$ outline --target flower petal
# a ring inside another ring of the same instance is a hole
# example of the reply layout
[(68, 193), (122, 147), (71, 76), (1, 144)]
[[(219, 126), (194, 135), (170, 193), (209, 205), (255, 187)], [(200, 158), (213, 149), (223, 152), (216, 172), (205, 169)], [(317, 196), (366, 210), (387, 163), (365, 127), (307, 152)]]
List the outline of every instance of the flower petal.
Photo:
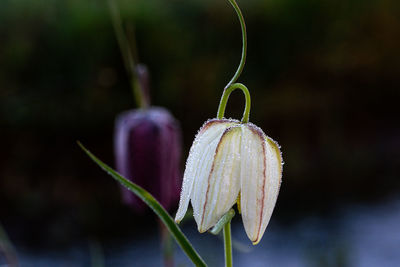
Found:
[[(196, 222), (200, 221), (200, 214), (201, 204), (198, 203), (202, 197), (201, 193), (207, 189), (201, 185), (210, 171), (212, 163), (212, 158), (214, 154), (220, 138), (223, 133), (233, 122), (226, 120), (208, 120), (199, 131), (190, 150), (190, 152), (186, 164), (183, 181), (179, 206), (175, 219), (176, 222), (180, 222), (183, 218), (187, 210), (190, 198), (192, 198), (192, 204), (194, 211), (194, 215)], [(196, 182), (195, 188), (197, 193), (193, 192), (193, 187)]]
[[(200, 135), (204, 131), (203, 137), (199, 138), (200, 148), (199, 156), (194, 156), (197, 158), (194, 176), (194, 189), (192, 193), (191, 200), (195, 220), (201, 233), (205, 230), (200, 227), (204, 212), (204, 203), (206, 202), (206, 198), (208, 187), (208, 179), (213, 165), (214, 157), (216, 153), (216, 150), (222, 136), (226, 129), (233, 125), (238, 123), (237, 121), (221, 120), (212, 120), (204, 125), (200, 131)], [(200, 140), (207, 136), (207, 141)]]
[(253, 244), (257, 244), (261, 239), (272, 214), (276, 201), (280, 187), (282, 172), (282, 160), (278, 145), (271, 139), (264, 134), (261, 129), (250, 123), (242, 127), (241, 164), (241, 208), (243, 221), (246, 233)]
[(198, 226), (199, 232), (203, 232), (214, 226), (223, 215), (228, 212), (231, 207), (235, 204), (240, 188), (240, 155), (241, 129), (237, 126), (233, 126), (226, 129), (222, 135), (216, 148), (216, 151), (212, 161), (212, 166), (206, 182), (207, 186), (205, 198), (203, 206), (200, 212), (201, 216), (201, 221)]

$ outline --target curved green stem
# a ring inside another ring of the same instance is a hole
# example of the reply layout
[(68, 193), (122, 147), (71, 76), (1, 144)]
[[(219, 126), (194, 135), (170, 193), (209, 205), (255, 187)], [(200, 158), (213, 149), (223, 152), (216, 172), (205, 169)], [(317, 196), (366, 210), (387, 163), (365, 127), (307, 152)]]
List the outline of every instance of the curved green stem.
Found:
[(249, 120), (249, 116), (251, 105), (251, 99), (249, 91), (246, 86), (240, 83), (235, 83), (224, 89), (223, 95), (222, 95), (218, 109), (217, 116), (218, 119), (222, 119), (224, 116), (227, 103), (229, 97), (232, 92), (236, 89), (241, 89), (245, 96), (245, 108), (241, 122), (246, 124)]
[(235, 0), (228, 0), (231, 4), (235, 10), (238, 16), (240, 22), (242, 34), (242, 51), (241, 60), (238, 67), (237, 71), (229, 82), (225, 87), (226, 88), (227, 88), (237, 80), (242, 72), (243, 69), (245, 64), (247, 52), (247, 35), (245, 22), (241, 11)]
[(175, 222), (174, 220), (155, 198), (147, 191), (141, 187), (133, 183), (122, 176), (110, 167), (104, 163), (95, 156), (89, 151), (79, 142), (77, 143), (85, 153), (100, 167), (110, 175), (122, 185), (132, 192), (146, 203), (157, 215), (161, 220), (185, 253), (196, 266), (207, 266), (203, 260), (193, 247), (189, 241)]
[(223, 233), (224, 239), (224, 243), (225, 261), (225, 266), (227, 267), (231, 267), (233, 266), (232, 261), (233, 263), (232, 256), (232, 249), (231, 230), (231, 224), (229, 220), (224, 226)]

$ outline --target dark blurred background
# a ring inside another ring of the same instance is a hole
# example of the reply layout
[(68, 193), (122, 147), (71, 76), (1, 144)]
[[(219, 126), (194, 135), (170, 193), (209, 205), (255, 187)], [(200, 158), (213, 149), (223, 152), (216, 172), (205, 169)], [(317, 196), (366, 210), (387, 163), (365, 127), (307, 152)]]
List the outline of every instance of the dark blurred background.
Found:
[[(376, 254), (377, 266), (399, 266), (400, 229), (397, 225), (400, 216), (399, 194), (400, 134), (399, 120), (400, 56), (400, 2), (396, 0), (340, 0), (336, 1), (296, 0), (247, 0), (238, 2), (245, 16), (248, 30), (248, 59), (240, 81), (247, 85), (253, 95), (250, 119), (281, 145), (285, 163), (282, 186), (275, 213), (261, 245), (253, 248), (254, 254), (238, 253), (237, 260), (239, 267), (242, 259), (259, 259), (263, 251), (281, 251), (252, 266), (263, 266), (269, 262), (277, 263), (270, 266), (364, 266), (363, 261), (382, 241), (386, 250)], [(99, 244), (108, 258), (116, 257), (113, 248), (127, 244), (127, 251), (141, 246), (137, 240), (157, 239), (157, 222), (152, 214), (137, 215), (120, 203), (120, 193), (117, 184), (89, 160), (75, 143), (79, 140), (104, 161), (114, 166), (113, 141), (114, 118), (121, 112), (135, 107), (128, 79), (114, 34), (106, 1), (50, 0), (1, 0), (0, 5), (0, 159), (0, 221), (14, 244), (22, 265), (37, 262), (33, 266), (89, 266), (90, 244)], [(123, 22), (134, 26), (139, 60), (147, 65), (151, 74), (153, 104), (168, 108), (181, 123), (184, 141), (182, 168), (195, 134), (205, 120), (215, 117), (222, 90), (237, 68), (241, 51), (241, 38), (239, 22), (228, 1), (222, 0), (120, 0)], [(244, 100), (239, 91), (231, 95), (225, 116), (241, 119)], [(358, 229), (368, 222), (374, 235), (366, 241), (355, 238), (346, 239), (349, 224)], [(206, 238), (220, 250), (223, 244), (195, 232), (193, 222), (188, 222), (187, 232), (196, 239)], [(71, 261), (70, 247), (85, 247), (87, 242), (89, 250), (75, 254), (76, 263)], [(140, 264), (107, 263), (111, 266), (156, 266), (144, 261)], [(375, 219), (389, 220), (388, 234), (381, 232), (383, 222)], [(53, 263), (49, 251), (59, 253)], [(372, 245), (361, 249), (354, 242)], [(213, 255), (203, 249), (206, 258), (212, 260)], [(222, 250), (215, 263), (219, 264), (223, 258)], [(240, 216), (236, 216), (235, 225), (240, 227)], [(242, 235), (243, 229), (237, 228), (238, 235)], [(379, 259), (390, 259), (385, 264)], [(312, 233), (304, 237), (305, 230)], [(283, 261), (294, 258), (293, 263)]]

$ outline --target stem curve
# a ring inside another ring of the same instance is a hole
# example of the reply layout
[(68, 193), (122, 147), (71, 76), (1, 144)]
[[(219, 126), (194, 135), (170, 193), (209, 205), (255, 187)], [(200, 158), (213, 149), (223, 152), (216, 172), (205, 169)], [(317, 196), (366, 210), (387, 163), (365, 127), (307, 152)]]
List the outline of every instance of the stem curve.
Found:
[(227, 103), (228, 100), (230, 95), (235, 89), (239, 89), (244, 93), (245, 97), (245, 108), (242, 119), (241, 120), (242, 123), (248, 123), (249, 119), (249, 115), (251, 106), (251, 99), (250, 94), (248, 88), (244, 85), (240, 83), (235, 83), (231, 85), (224, 89), (220, 102), (218, 109), (217, 116), (218, 119), (222, 119), (224, 116)]

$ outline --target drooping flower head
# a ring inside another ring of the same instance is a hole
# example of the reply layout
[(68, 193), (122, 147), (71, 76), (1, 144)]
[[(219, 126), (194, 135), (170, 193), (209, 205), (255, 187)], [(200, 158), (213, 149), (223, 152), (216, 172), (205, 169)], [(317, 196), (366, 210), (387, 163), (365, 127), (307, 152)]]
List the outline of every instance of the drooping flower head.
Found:
[[(184, 217), (190, 201), (193, 208), (194, 216), (199, 232), (205, 232), (215, 225), (221, 218), (236, 202), (241, 212), (245, 230), (253, 244), (257, 244), (261, 239), (272, 214), (280, 188), (282, 173), (282, 158), (279, 145), (269, 137), (258, 127), (251, 123), (228, 119), (213, 119), (206, 122), (199, 131), (190, 150), (186, 165), (179, 206), (175, 219), (178, 223)], [(236, 83), (237, 88), (243, 86)]]

